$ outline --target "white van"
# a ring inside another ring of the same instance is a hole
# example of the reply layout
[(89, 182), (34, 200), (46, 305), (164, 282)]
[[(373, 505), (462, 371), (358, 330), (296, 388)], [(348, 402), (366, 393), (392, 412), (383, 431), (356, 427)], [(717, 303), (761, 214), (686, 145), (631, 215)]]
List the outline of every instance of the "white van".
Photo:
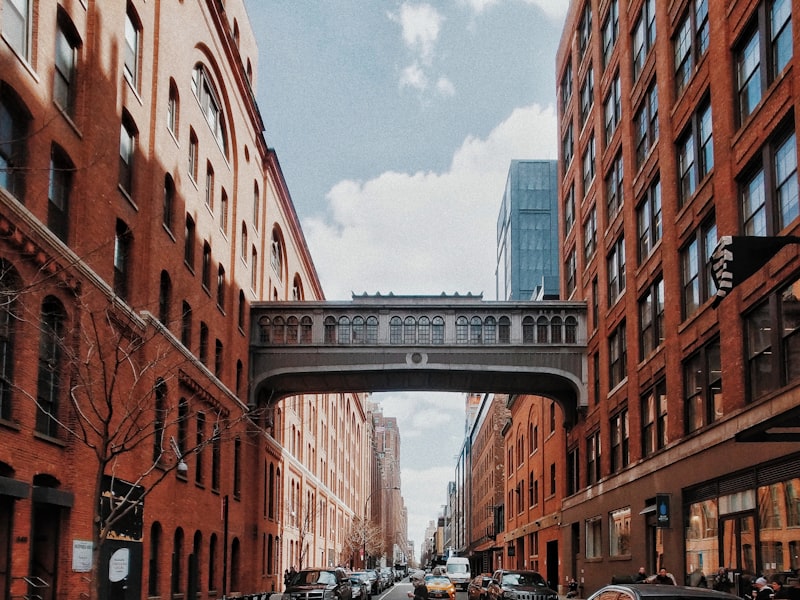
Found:
[(448, 577), (457, 589), (466, 590), (471, 579), (470, 564), (466, 557), (454, 557), (447, 558), (446, 567), (446, 573)]

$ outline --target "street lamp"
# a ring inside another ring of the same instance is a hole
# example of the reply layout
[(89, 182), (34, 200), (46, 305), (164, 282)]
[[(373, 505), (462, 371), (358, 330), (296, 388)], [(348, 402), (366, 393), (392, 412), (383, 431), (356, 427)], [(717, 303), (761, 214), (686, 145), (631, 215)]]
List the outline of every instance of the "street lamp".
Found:
[(363, 560), (365, 571), (367, 566), (367, 516), (367, 506), (372, 496), (376, 491), (395, 490), (400, 490), (400, 486), (391, 486), (393, 487), (379, 488), (372, 491), (367, 497), (364, 502), (362, 527), (363, 541)]

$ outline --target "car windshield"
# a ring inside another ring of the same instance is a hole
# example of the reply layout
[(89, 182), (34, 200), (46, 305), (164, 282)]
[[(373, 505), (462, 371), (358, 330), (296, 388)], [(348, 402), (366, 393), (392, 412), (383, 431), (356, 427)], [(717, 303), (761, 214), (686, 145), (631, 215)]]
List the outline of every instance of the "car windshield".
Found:
[(446, 577), (442, 576), (427, 576), (425, 580), (426, 584), (443, 585), (448, 585), (452, 582)]
[(468, 565), (463, 563), (459, 563), (455, 564), (447, 564), (447, 573), (464, 573), (468, 572)]
[(523, 586), (546, 586), (546, 583), (542, 577), (542, 576), (534, 572), (528, 573), (507, 573), (503, 575), (502, 582), (503, 585)]
[(297, 585), (317, 584), (330, 585), (336, 585), (336, 578), (334, 574), (327, 571), (300, 571), (297, 575), (293, 583)]

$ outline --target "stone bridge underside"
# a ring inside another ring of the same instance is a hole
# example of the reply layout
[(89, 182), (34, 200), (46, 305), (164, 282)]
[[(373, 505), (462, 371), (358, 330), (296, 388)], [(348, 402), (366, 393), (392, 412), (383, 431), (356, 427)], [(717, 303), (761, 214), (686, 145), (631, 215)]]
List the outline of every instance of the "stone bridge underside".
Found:
[(355, 296), (352, 302), (273, 302), (256, 304), (251, 307), (251, 405), (271, 404), (284, 397), (305, 393), (405, 391), (440, 391), (543, 395), (560, 403), (568, 422), (573, 422), (577, 409), (586, 406), (586, 309), (584, 303), (544, 301), (532, 302), (484, 302), (477, 296)]

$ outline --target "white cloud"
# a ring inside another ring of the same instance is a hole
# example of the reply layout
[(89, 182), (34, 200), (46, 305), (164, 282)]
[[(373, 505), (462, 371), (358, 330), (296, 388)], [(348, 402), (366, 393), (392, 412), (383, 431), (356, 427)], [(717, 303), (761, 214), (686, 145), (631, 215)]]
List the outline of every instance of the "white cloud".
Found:
[(436, 85), (437, 92), (442, 96), (445, 96), (449, 97), (454, 96), (456, 92), (454, 84), (446, 77), (440, 77), (437, 82)]
[(428, 78), (417, 62), (408, 66), (402, 71), (400, 79), (400, 87), (410, 87), (423, 92), (428, 86)]
[(302, 223), (327, 299), (349, 300), (352, 292), (409, 294), (482, 293), (487, 300), (495, 300), (496, 222), (510, 162), (514, 159), (556, 159), (556, 117), (553, 107), (532, 106), (517, 109), (484, 139), (469, 136), (454, 153), (450, 168), (443, 173), (427, 172), (408, 173), (388, 171), (368, 181), (343, 180), (327, 193), (330, 212), (329, 218), (313, 217)]
[(391, 19), (400, 24), (404, 41), (407, 47), (421, 60), (426, 64), (429, 64), (440, 32), (443, 16), (433, 7), (427, 3), (415, 4), (405, 2), (400, 7), (399, 14), (393, 12), (389, 15)]

